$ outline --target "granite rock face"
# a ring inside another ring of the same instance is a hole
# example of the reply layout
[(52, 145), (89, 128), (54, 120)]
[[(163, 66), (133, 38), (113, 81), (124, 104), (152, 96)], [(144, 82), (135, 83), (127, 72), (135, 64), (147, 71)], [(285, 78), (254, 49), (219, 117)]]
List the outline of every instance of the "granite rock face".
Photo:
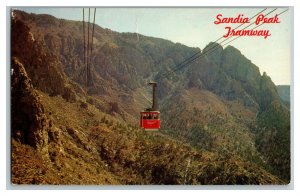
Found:
[(43, 106), (40, 102), (40, 96), (34, 89), (32, 85), (31, 80), (28, 76), (23, 64), (19, 62), (16, 58), (12, 58), (12, 65), (13, 73), (11, 79), (11, 103), (12, 129), (12, 136), (24, 144), (28, 144), (33, 147), (41, 151), (46, 150), (47, 152), (48, 142), (48, 131), (50, 127), (49, 119), (45, 115)]

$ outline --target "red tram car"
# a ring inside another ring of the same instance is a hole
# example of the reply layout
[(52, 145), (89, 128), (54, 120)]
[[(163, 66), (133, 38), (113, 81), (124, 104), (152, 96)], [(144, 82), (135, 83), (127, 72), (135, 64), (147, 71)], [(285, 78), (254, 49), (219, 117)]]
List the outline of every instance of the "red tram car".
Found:
[(160, 113), (159, 111), (143, 111), (141, 112), (140, 121), (140, 127), (144, 129), (144, 130), (151, 131), (151, 130), (155, 131), (160, 129), (160, 121), (159, 117)]
[(150, 82), (149, 84), (153, 86), (153, 97), (152, 108), (148, 108), (141, 112), (140, 115), (140, 127), (144, 129), (146, 131), (158, 131), (160, 128), (160, 113), (158, 110), (156, 98), (156, 91), (157, 83), (155, 82)]

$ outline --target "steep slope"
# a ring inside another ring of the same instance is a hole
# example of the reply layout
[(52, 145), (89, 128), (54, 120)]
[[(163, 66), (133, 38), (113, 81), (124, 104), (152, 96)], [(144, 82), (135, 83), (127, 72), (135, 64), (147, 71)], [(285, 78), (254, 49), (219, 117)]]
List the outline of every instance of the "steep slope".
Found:
[[(12, 64), (15, 71), (12, 80), (12, 99), (13, 111), (18, 110), (18, 115), (13, 112), (12, 145), (12, 183), (17, 184), (265, 184), (282, 183), (282, 181), (256, 166), (237, 157), (219, 155), (205, 151), (198, 151), (188, 146), (170, 139), (160, 134), (156, 135), (146, 134), (142, 131), (121, 123), (116, 119), (99, 111), (94, 105), (81, 103), (80, 101), (68, 102), (60, 96), (52, 96), (34, 89), (27, 75), (23, 65), (14, 58)], [(21, 119), (32, 127), (20, 126), (17, 122)], [(26, 116), (38, 117), (34, 121), (26, 120)], [(28, 112), (21, 117), (20, 109)], [(36, 126), (36, 121), (41, 123)]]
[[(41, 103), (46, 110), (45, 114), (52, 123), (51, 128), (47, 129), (52, 139), (47, 145), (49, 158), (44, 166), (60, 173), (64, 177), (44, 175), (37, 183), (96, 184), (253, 184), (268, 184), (289, 183), (289, 143), (289, 113), (280, 103), (276, 88), (272, 81), (266, 74), (260, 75), (259, 69), (236, 49), (230, 46), (224, 48), (211, 42), (203, 51), (215, 44), (218, 48), (216, 52), (194, 62), (187, 67), (159, 80), (158, 90), (161, 113), (163, 134), (153, 135), (146, 134), (137, 128), (139, 111), (148, 106), (149, 92), (145, 85), (147, 80), (157, 78), (160, 74), (170, 70), (175, 64), (201, 50), (197, 48), (191, 48), (165, 40), (141, 36), (138, 42), (134, 34), (114, 32), (96, 25), (94, 42), (95, 46), (92, 58), (92, 85), (86, 90), (85, 71), (83, 56), (82, 23), (58, 19), (48, 15), (35, 15), (17, 11), (12, 22), (12, 54), (26, 71), (34, 89), (43, 98)], [(28, 150), (35, 146), (13, 138), (13, 155), (20, 148), (29, 153), (39, 152), (39, 149)], [(80, 178), (79, 171), (80, 165), (87, 165)], [(191, 162), (186, 175), (183, 171), (187, 170), (187, 162)], [(17, 179), (14, 183), (23, 183)], [(24, 116), (17, 116), (16, 121)], [(267, 134), (271, 129), (273, 134)], [(279, 176), (280, 180), (271, 174)], [(18, 177), (18, 172), (13, 173)]]
[[(25, 71), (20, 63), (15, 60), (12, 63), (16, 71), (13, 78), (14, 82), (23, 75), (25, 79), (13, 83), (13, 93), (20, 91), (34, 94), (31, 96), (21, 95), (23, 104), (31, 104), (38, 99), (38, 104), (42, 111), (32, 110), (33, 117), (40, 114), (47, 123), (43, 125), (43, 133), (38, 132), (41, 127), (34, 127), (29, 129), (21, 127), (16, 128), (24, 133), (14, 135), (12, 139), (12, 183), (17, 184), (143, 184), (264, 184), (283, 183), (279, 179), (266, 172), (255, 165), (244, 161), (238, 157), (226, 157), (205, 151), (197, 151), (188, 146), (170, 139), (162, 135), (145, 134), (142, 130), (122, 124), (115, 119), (99, 111), (95, 106), (78, 102), (69, 103), (60, 96), (51, 97), (43, 92), (34, 90), (30, 84)], [(38, 141), (27, 137), (25, 133), (39, 135)], [(18, 100), (14, 99), (13, 107), (20, 106)], [(35, 148), (38, 143), (42, 143), (44, 148)], [(24, 116), (19, 117), (14, 114), (14, 118), (24, 120)], [(14, 89), (21, 86), (26, 88)], [(13, 118), (13, 123), (17, 122)], [(30, 121), (25, 121), (33, 125)]]
[(39, 89), (44, 91), (52, 95), (56, 95), (60, 94), (66, 99), (71, 101), (76, 99), (74, 90), (78, 89), (78, 87), (70, 81), (67, 78), (61, 68), (62, 66), (55, 56), (46, 49), (42, 44), (44, 44), (35, 39), (35, 37), (32, 32), (30, 32), (28, 27), (24, 23), (19, 20), (13, 20), (11, 26), (13, 30), (11, 35), (12, 49), (12, 56), (16, 57), (25, 67), (29, 77), (31, 78), (33, 85)]
[[(247, 59), (236, 49), (230, 46), (224, 49), (219, 45), (211, 42), (203, 51), (207, 51), (207, 48), (217, 47), (216, 53), (209, 55), (190, 65), (189, 69), (184, 73), (187, 77), (183, 80), (175, 76), (175, 80), (173, 84), (179, 83), (180, 85), (172, 95), (163, 100), (161, 110), (164, 115), (163, 119), (165, 132), (177, 138), (181, 138), (199, 148), (205, 148), (215, 152), (234, 152), (245, 159), (256, 163), (271, 171), (289, 181), (290, 176), (290, 119), (288, 109), (282, 106), (276, 87), (269, 76), (265, 73), (261, 76), (258, 68)], [(167, 92), (176, 87), (171, 87)], [(272, 132), (271, 136), (266, 132)], [(178, 107), (171, 107), (175, 105)]]

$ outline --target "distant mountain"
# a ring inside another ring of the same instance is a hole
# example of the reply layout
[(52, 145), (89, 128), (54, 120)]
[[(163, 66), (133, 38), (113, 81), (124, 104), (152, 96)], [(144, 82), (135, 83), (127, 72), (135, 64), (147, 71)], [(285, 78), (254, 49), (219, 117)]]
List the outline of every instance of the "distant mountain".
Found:
[(278, 93), (281, 99), (285, 105), (289, 108), (290, 106), (290, 85), (278, 85), (277, 88)]
[[(15, 10), (15, 16), (12, 20), (12, 66), (16, 72), (12, 77), (12, 129), (13, 136), (12, 177), (14, 183), (62, 184), (287, 184), (290, 179), (290, 125), (289, 110), (282, 104), (275, 85), (266, 73), (261, 74), (258, 68), (237, 49), (231, 46), (224, 48), (216, 43), (209, 43), (202, 51), (198, 48), (192, 48), (167, 40), (139, 35), (138, 41), (135, 34), (115, 32), (95, 25), (94, 49), (91, 58), (91, 75), (86, 82), (86, 68), (83, 61), (83, 35), (82, 22), (64, 20), (48, 15), (37, 15)], [(149, 80), (158, 81), (158, 93), (162, 124), (161, 133), (156, 134), (146, 133), (138, 128), (139, 113), (142, 109), (150, 106), (150, 87), (146, 85)], [(213, 47), (217, 50), (198, 59), (173, 73), (174, 66), (196, 53), (204, 54)], [(32, 161), (37, 169), (29, 174), (32, 178), (27, 182), (23, 175)], [(84, 165), (84, 172), (79, 172), (80, 165)], [(33, 158), (34, 153), (40, 155)], [(21, 157), (24, 152), (26, 158)]]

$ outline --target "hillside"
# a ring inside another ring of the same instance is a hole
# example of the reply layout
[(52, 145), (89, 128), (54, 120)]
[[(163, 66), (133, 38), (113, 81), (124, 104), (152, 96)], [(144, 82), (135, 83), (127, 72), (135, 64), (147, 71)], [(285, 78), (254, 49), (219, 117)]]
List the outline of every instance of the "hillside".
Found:
[[(218, 50), (212, 54), (197, 60), (188, 67), (166, 77), (160, 77), (160, 74), (170, 70), (173, 66), (197, 52), (203, 52), (216, 43), (210, 43), (202, 51), (198, 48), (192, 48), (166, 40), (139, 35), (139, 42), (134, 34), (114, 32), (95, 25), (95, 47), (92, 57), (92, 75), (90, 79), (91, 85), (86, 90), (85, 71), (83, 57), (82, 22), (57, 19), (48, 15), (38, 15), (17, 11), (12, 21), (12, 67), (14, 71), (12, 79), (12, 182), (16, 184), (243, 184), (288, 184), (290, 179), (290, 130), (289, 111), (281, 103), (276, 87), (266, 73), (260, 75), (259, 69), (237, 49), (231, 46), (223, 48), (217, 44)], [(161, 133), (148, 133), (138, 128), (139, 111), (149, 106), (149, 89), (146, 85), (147, 81), (156, 78), (158, 82), (158, 93), (162, 124)]]
[[(21, 78), (19, 74), (25, 78), (22, 86), (17, 80), (12, 87), (27, 86), (22, 92), (22, 103), (35, 103), (26, 107), (28, 112), (38, 110), (37, 117), (28, 122), (32, 125), (28, 130), (19, 126), (12, 140), (12, 183), (17, 184), (148, 184), (270, 184), (274, 183), (279, 184), (283, 182), (265, 171), (258, 166), (245, 161), (238, 157), (221, 155), (203, 150), (199, 151), (194, 149), (189, 146), (160, 134), (145, 133), (134, 127), (122, 124), (116, 119), (98, 110), (94, 105), (77, 102), (70, 103), (60, 96), (51, 97), (45, 93), (33, 89), (22, 65), (15, 58), (13, 62), (16, 79)], [(31, 133), (39, 140), (34, 140), (30, 138)], [(16, 105), (16, 99), (13, 104)]]

